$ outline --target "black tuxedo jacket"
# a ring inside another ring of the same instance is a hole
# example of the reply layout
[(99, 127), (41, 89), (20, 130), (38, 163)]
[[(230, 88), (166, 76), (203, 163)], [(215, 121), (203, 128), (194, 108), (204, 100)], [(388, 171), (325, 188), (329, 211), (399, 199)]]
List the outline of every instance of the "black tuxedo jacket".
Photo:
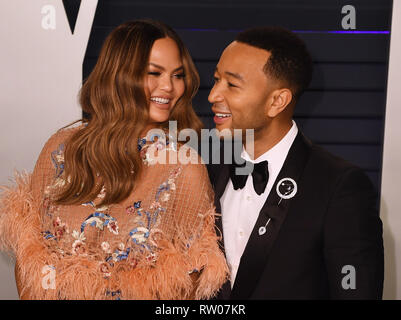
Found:
[[(360, 169), (314, 145), (299, 132), (291, 148), (275, 183), (260, 213), (241, 259), (235, 282), (232, 290), (228, 281), (219, 292), (218, 299), (382, 299), (384, 257), (383, 253), (382, 226), (376, 205), (376, 193), (369, 179)], [(224, 192), (229, 179), (229, 165), (208, 165), (209, 176), (215, 191), (215, 204), (217, 212), (221, 212), (220, 199)], [(296, 181), (298, 190), (293, 198), (281, 201), (276, 191), (276, 184), (283, 178), (291, 178)], [(216, 232), (222, 232), (223, 239), (220, 244), (224, 249), (224, 236), (221, 218), (216, 217)], [(265, 225), (269, 216), (271, 220), (264, 235), (259, 235), (258, 228)]]

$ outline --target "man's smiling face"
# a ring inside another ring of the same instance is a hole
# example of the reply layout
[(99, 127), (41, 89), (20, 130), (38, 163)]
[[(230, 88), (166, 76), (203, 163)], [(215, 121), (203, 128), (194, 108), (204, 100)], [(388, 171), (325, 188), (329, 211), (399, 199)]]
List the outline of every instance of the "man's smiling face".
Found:
[(264, 67), (270, 56), (270, 52), (240, 42), (234, 41), (224, 51), (217, 65), (214, 76), (215, 82), (208, 99), (212, 106), (212, 110), (215, 114), (214, 121), (218, 130), (229, 129), (255, 129), (255, 131), (262, 129), (266, 126), (268, 122), (266, 110), (271, 94), (275, 87), (274, 81), (269, 78), (264, 71)]

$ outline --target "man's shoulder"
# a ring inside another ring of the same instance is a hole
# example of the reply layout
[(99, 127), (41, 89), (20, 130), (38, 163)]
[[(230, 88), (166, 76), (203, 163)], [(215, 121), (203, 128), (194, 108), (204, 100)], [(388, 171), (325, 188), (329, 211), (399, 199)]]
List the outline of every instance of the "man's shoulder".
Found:
[(334, 154), (322, 147), (309, 141), (310, 155), (308, 164), (310, 169), (314, 171), (316, 175), (320, 175), (325, 180), (332, 180), (336, 181), (344, 179), (344, 177), (352, 177), (352, 179), (363, 180), (367, 183), (370, 182), (368, 177), (361, 167), (358, 166), (341, 157)]
[(323, 147), (312, 143), (310, 145), (310, 155), (311, 161), (316, 161), (325, 170), (335, 171), (338, 172), (345, 171), (351, 169), (360, 169), (358, 166), (339, 156), (332, 153)]

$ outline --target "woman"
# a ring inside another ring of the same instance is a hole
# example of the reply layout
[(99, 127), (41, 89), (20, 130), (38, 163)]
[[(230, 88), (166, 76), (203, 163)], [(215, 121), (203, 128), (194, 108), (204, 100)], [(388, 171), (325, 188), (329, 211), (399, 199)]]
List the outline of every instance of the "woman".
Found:
[(81, 89), (80, 102), (84, 112), (90, 115), (90, 120), (77, 127), (60, 130), (48, 140), (39, 157), (32, 176), (17, 177), (17, 187), (3, 193), (0, 217), (0, 244), (15, 253), (17, 286), (21, 299), (203, 299), (212, 297), (227, 278), (227, 267), (214, 230), (214, 218), (213, 197), (204, 165), (172, 163), (160, 164), (151, 161), (150, 149), (177, 155), (176, 145), (157, 137), (149, 141), (144, 138), (149, 130), (155, 128), (166, 129), (169, 120), (176, 120), (179, 129), (190, 128), (200, 131), (201, 123), (192, 109), (191, 101), (198, 88), (199, 80), (196, 70), (187, 50), (178, 36), (171, 28), (159, 22), (144, 20), (126, 23), (116, 28), (106, 39), (95, 67)]

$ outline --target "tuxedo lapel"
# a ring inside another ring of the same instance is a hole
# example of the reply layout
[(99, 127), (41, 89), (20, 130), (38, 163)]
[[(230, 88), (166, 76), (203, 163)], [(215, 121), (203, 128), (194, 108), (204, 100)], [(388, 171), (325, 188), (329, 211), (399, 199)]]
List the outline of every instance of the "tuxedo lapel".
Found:
[(220, 242), (219, 240), (220, 247), (224, 249), (224, 238), (222, 222), (220, 197), (221, 198), (224, 192), (229, 179), (229, 173), (230, 165), (220, 164), (219, 167), (219, 174), (216, 178), (215, 187), (215, 200), (214, 200), (217, 216), (215, 221), (218, 234), (222, 235)]
[[(282, 224), (287, 215), (293, 199), (281, 199), (276, 191), (277, 183), (284, 178), (290, 178), (298, 182), (301, 176), (308, 157), (308, 142), (300, 131), (290, 149), (283, 166), (259, 215), (242, 256), (233, 289), (231, 295), (231, 299), (249, 299), (268, 261), (268, 257), (271, 250), (277, 237)], [(265, 234), (259, 235), (259, 229), (261, 226), (265, 226), (269, 218), (271, 218)], [(294, 198), (298, 196), (297, 192)]]
[(225, 144), (225, 142), (221, 141), (219, 151), (219, 160), (220, 164), (213, 165), (213, 182), (215, 196), (214, 201), (216, 212), (218, 215), (215, 221), (217, 234), (221, 234), (222, 236), (219, 242), (220, 246), (224, 252), (224, 236), (223, 231), (222, 218), (221, 213), (222, 213), (220, 200), (224, 193), (230, 177), (230, 164), (224, 164), (225, 157), (224, 153), (226, 148), (230, 148), (233, 153), (234, 151), (234, 143)]
[[(214, 202), (216, 213), (215, 224), (216, 234), (220, 236), (219, 242), (219, 246), (225, 255), (224, 244), (224, 238), (222, 220), (221, 209), (221, 205), (220, 200), (225, 191), (229, 178), (230, 166), (229, 164), (225, 164), (221, 161), (224, 159), (224, 153), (223, 144), (221, 144), (220, 153), (220, 164), (210, 164), (208, 168), (211, 180), (214, 190)], [(221, 300), (228, 300), (230, 296), (231, 292), (231, 288), (230, 281), (227, 281), (222, 287), (217, 295), (216, 299)]]

